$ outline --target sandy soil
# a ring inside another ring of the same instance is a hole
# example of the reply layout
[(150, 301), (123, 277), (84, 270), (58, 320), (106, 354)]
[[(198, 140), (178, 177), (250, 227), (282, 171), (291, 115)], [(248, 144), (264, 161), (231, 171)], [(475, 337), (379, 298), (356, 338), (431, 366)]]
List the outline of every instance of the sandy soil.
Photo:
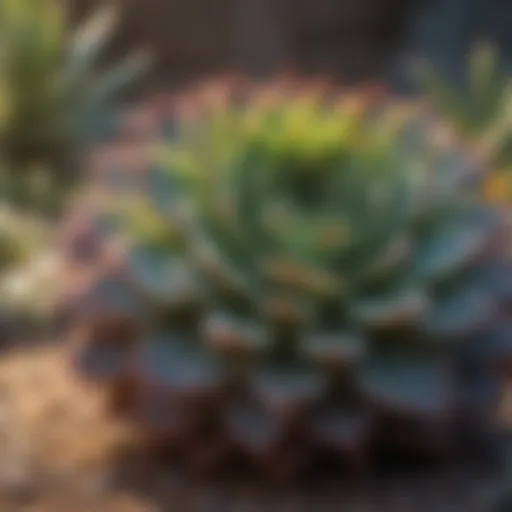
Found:
[(59, 348), (41, 348), (5, 355), (0, 364), (0, 511), (4, 512), (40, 512), (102, 511), (145, 512), (155, 509), (112, 489), (108, 461), (109, 455), (124, 437), (118, 426), (101, 414), (100, 397), (92, 390), (85, 390), (70, 376), (66, 354)]

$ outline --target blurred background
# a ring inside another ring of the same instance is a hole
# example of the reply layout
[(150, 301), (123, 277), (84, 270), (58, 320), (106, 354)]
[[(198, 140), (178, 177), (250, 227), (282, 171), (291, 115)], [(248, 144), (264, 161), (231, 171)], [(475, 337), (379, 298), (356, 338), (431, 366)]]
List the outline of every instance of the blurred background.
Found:
[[(293, 511), (334, 510), (342, 502), (348, 511), (397, 512), (401, 510), (492, 512), (478, 501), (480, 487), (465, 475), (447, 473), (402, 487), (375, 485), (367, 495), (349, 481), (317, 492), (296, 488), (280, 497), (258, 485), (230, 489), (233, 507), (225, 506), (224, 490), (212, 482), (192, 482), (168, 468), (155, 467), (134, 447), (132, 431), (105, 412), (105, 390), (87, 387), (75, 371), (76, 353), (66, 330), (74, 313), (84, 313), (89, 326), (107, 310), (95, 295), (92, 300), (98, 311), (90, 313), (79, 295), (115, 261), (131, 254), (116, 254), (115, 222), (107, 217), (110, 198), (125, 190), (153, 194), (150, 211), (135, 211), (141, 229), (133, 237), (166, 235), (171, 223), (161, 217), (160, 200), (167, 206), (177, 196), (160, 180), (152, 149), (173, 134), (201, 102), (196, 86), (214, 76), (235, 72), (263, 82), (289, 70), (303, 77), (324, 77), (337, 84), (387, 84), (394, 93), (418, 93), (417, 100), (432, 99), (441, 120), (440, 140), (448, 124), (464, 148), (464, 160), (453, 160), (456, 172), (483, 166), (490, 172), (481, 195), (501, 206), (511, 206), (512, 120), (512, 0), (112, 0), (117, 12), (99, 9), (107, 2), (92, 0), (0, 0), (0, 349), (0, 512), (168, 512)], [(465, 87), (466, 78), (476, 86), (465, 95), (431, 80), (422, 91), (412, 72), (420, 60), (428, 61), (446, 81)], [(122, 366), (122, 358), (103, 338), (96, 362), (104, 373)], [(509, 313), (512, 302), (512, 266), (508, 260), (491, 276), (493, 285), (502, 283)], [(149, 279), (149, 288), (162, 284), (156, 259), (143, 260), (142, 279), (134, 270), (133, 281)], [(302, 158), (300, 149), (314, 143), (321, 130), (305, 122), (304, 138), (291, 148)], [(496, 389), (484, 383), (473, 395), (489, 410), (487, 391)], [(512, 362), (511, 315), (506, 315), (508, 323), (503, 331)], [(471, 54), (472, 44), (483, 39), (494, 43), (498, 51), (483, 47)], [(370, 106), (381, 89), (360, 87)], [(353, 149), (357, 158), (371, 154), (365, 140)], [(347, 102), (345, 114), (352, 120), (358, 103)], [(111, 297), (108, 285), (97, 293), (107, 304)], [(117, 214), (131, 221), (130, 212), (118, 206)], [(158, 423), (162, 409), (156, 400), (156, 416), (149, 419)], [(229, 133), (220, 141), (228, 146), (234, 139)], [(456, 318), (472, 319), (454, 308)], [(267, 142), (278, 138), (269, 130)], [(293, 224), (302, 235), (303, 224)], [(150, 377), (153, 367), (142, 368)], [(509, 475), (504, 487), (512, 489)]]
[[(237, 69), (256, 77), (270, 76), (284, 68), (292, 68), (301, 72), (333, 76), (344, 81), (378, 77), (389, 80), (395, 89), (402, 91), (408, 89), (407, 66), (410, 58), (421, 55), (428, 58), (453, 80), (461, 81), (467, 49), (475, 39), (488, 38), (497, 42), (508, 66), (512, 58), (512, 3), (508, 0), (145, 0), (116, 0), (122, 10), (122, 23), (111, 50), (111, 57), (122, 54), (128, 46), (144, 43), (156, 49), (157, 62), (145, 84), (159, 88), (171, 84), (179, 85), (211, 74)], [(93, 0), (73, 0), (72, 5), (72, 18), (78, 21), (100, 2)]]

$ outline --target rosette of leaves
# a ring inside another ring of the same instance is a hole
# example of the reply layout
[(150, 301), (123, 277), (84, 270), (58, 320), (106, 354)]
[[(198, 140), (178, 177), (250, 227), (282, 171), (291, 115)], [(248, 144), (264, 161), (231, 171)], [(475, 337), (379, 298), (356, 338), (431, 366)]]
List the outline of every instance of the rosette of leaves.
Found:
[(120, 265), (104, 273), (84, 297), (79, 314), (87, 338), (79, 357), (82, 371), (108, 385), (117, 406), (136, 421), (151, 442), (169, 447), (187, 464), (199, 469), (213, 468), (237, 455), (276, 477), (293, 476), (322, 454), (361, 469), (376, 453), (447, 456), (463, 432), (486, 422), (499, 376), (492, 364), (498, 348), (504, 362), (507, 345), (491, 342), (489, 332), (501, 324), (501, 305), (508, 300), (507, 271), (499, 256), (501, 221), (489, 205), (482, 205), (468, 177), (472, 167), (454, 148), (440, 146), (432, 135), (432, 126), (409, 105), (369, 106), (364, 97), (348, 94), (335, 98), (294, 91), (290, 93), (212, 105), (191, 122), (184, 122), (148, 172), (148, 185), (137, 206), (119, 218), (128, 244)]
[(43, 165), (54, 172), (62, 186), (71, 181), (79, 167), (78, 152), (92, 136), (97, 136), (101, 127), (113, 113), (115, 100), (145, 69), (148, 63), (148, 56), (141, 52), (131, 54), (122, 61), (103, 71), (98, 70), (99, 58), (110, 38), (117, 19), (115, 11), (110, 4), (99, 10), (75, 30), (68, 26), (66, 9), (63, 2), (52, 0), (5, 0), (0, 3), (0, 140), (2, 157), (20, 174), (24, 168)]
[(486, 161), (490, 172), (486, 190), (488, 197), (496, 199), (510, 199), (512, 192), (511, 186), (512, 152), (512, 81), (505, 65), (501, 60), (497, 47), (492, 43), (483, 41), (475, 44), (468, 53), (465, 83), (460, 87), (451, 84), (436, 73), (433, 69), (422, 67), (421, 80), (425, 91), (443, 117), (452, 127), (456, 135), (464, 141), (478, 156)]

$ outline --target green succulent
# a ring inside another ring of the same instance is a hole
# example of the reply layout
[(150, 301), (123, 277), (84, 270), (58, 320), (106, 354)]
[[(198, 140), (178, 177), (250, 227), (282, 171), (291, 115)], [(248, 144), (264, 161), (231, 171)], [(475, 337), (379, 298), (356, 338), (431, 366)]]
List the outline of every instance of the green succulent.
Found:
[(472, 47), (468, 57), (465, 88), (458, 88), (450, 84), (429, 67), (422, 68), (421, 79), (426, 93), (431, 97), (443, 116), (453, 127), (458, 135), (471, 145), (473, 149), (484, 152), (493, 170), (501, 171), (510, 169), (512, 162), (512, 81), (509, 74), (500, 67), (499, 51), (491, 42), (479, 42)]
[(143, 72), (148, 63), (147, 54), (139, 52), (128, 56), (125, 60), (102, 72), (97, 69), (99, 56), (109, 39), (116, 22), (116, 12), (109, 6), (102, 8), (72, 33), (66, 19), (67, 15), (63, 2), (52, 0), (3, 0), (0, 5), (0, 153), (13, 168), (20, 169), (34, 165), (44, 165), (57, 175), (60, 183), (71, 180), (78, 168), (77, 153), (85, 142), (95, 133), (120, 92)]
[(111, 384), (114, 393), (152, 441), (170, 444), (190, 465), (216, 465), (234, 453), (241, 454), (276, 476), (293, 473), (313, 454), (327, 453), (356, 466), (363, 463), (370, 446), (391, 447), (400, 451), (445, 454), (467, 422), (492, 405), (493, 395), (486, 386), (496, 377), (489, 362), (497, 344), (487, 338), (490, 326), (498, 327), (500, 302), (507, 300), (507, 270), (496, 248), (502, 223), (490, 206), (481, 204), (471, 179), (472, 167), (456, 148), (440, 145), (435, 139), (435, 124), (409, 105), (371, 106), (364, 96), (346, 94), (339, 99), (292, 91), (270, 102), (258, 96), (204, 111), (201, 116), (180, 123), (176, 138), (163, 147), (148, 174), (148, 187), (140, 203), (141, 215), (124, 215), (127, 249), (121, 270), (101, 277), (80, 304), (78, 318), (87, 322), (87, 343), (79, 361), (88, 375)]

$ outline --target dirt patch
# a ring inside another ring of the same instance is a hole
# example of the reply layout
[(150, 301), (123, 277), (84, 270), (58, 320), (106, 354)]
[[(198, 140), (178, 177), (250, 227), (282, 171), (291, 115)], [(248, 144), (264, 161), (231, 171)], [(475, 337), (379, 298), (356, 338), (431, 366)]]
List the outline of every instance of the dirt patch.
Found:
[(153, 509), (110, 488), (109, 456), (126, 437), (121, 427), (102, 415), (101, 396), (93, 390), (83, 388), (70, 373), (67, 352), (60, 348), (39, 348), (6, 355), (0, 366), (0, 511), (11, 512), (23, 511), (62, 512), (94, 510), (101, 511), (145, 512)]

